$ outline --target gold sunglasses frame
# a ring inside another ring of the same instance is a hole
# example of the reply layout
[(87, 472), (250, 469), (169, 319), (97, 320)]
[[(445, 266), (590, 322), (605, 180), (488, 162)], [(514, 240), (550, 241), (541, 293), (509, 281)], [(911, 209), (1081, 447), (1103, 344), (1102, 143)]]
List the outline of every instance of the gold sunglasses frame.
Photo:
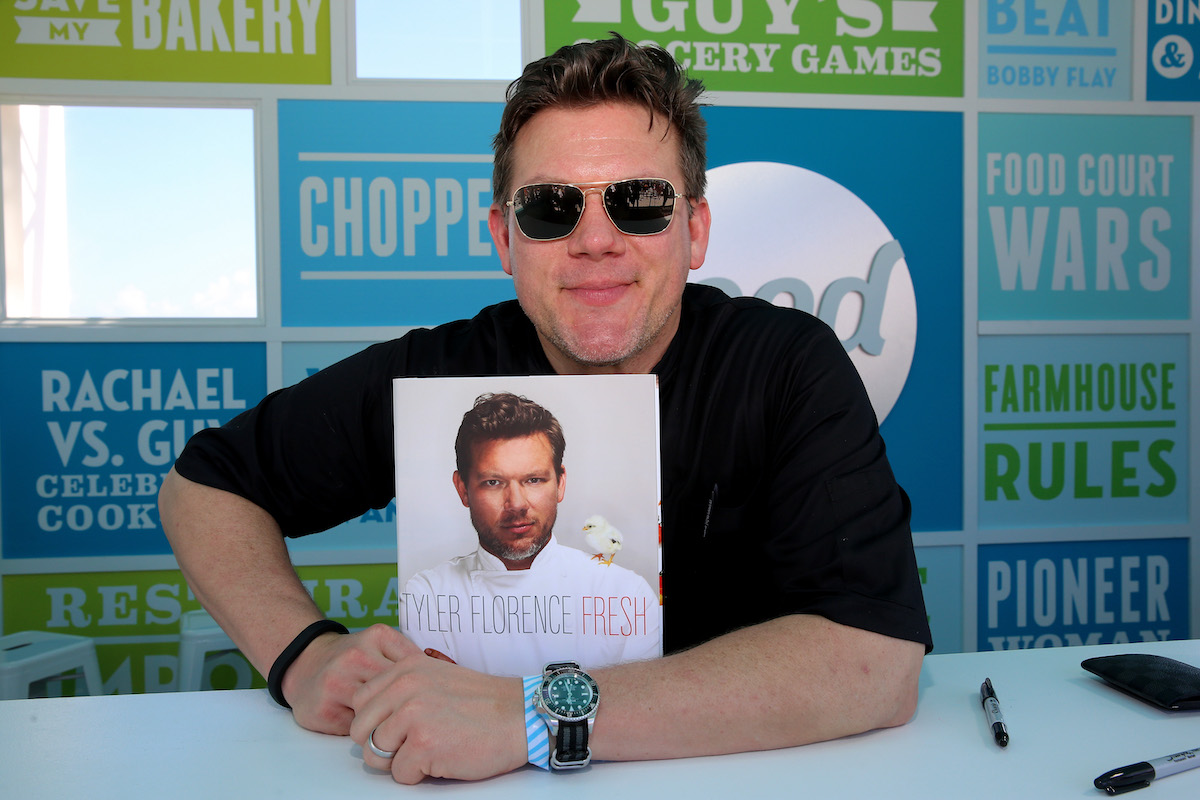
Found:
[[(556, 241), (570, 237), (577, 228), (585, 211), (588, 195), (594, 193), (601, 194), (602, 206), (609, 221), (621, 234), (631, 236), (655, 236), (666, 232), (673, 222), (675, 214), (675, 203), (681, 196), (672, 182), (668, 179), (655, 177), (640, 177), (614, 180), (579, 183), (572, 183), (545, 181), (521, 185), (514, 189), (505, 204), (506, 208), (513, 208), (515, 225), (522, 235), (531, 241), (542, 242)], [(579, 189), (583, 196), (583, 206), (578, 217), (570, 230), (566, 234), (550, 238), (535, 238), (528, 235), (521, 226), (520, 221), (515, 215), (515, 195), (522, 190), (536, 186), (566, 186)], [(609, 209), (603, 198), (606, 191), (614, 185), (638, 181), (663, 181), (672, 191), (671, 212), (666, 225), (661, 231), (646, 233), (630, 233), (623, 230), (612, 217)]]

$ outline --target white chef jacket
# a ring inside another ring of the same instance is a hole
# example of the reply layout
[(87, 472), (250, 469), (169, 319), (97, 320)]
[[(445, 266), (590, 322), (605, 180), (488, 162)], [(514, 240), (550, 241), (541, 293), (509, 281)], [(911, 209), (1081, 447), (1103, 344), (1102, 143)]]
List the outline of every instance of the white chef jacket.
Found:
[(491, 675), (516, 676), (540, 674), (547, 663), (574, 659), (586, 669), (627, 661), (659, 657), (662, 653), (661, 610), (657, 594), (640, 575), (616, 564), (603, 564), (587, 553), (559, 544), (553, 536), (527, 570), (508, 570), (500, 559), (480, 547), (476, 551), (415, 574), (406, 585), (399, 602), (400, 631), (421, 648), (433, 648), (451, 657), (456, 663)]

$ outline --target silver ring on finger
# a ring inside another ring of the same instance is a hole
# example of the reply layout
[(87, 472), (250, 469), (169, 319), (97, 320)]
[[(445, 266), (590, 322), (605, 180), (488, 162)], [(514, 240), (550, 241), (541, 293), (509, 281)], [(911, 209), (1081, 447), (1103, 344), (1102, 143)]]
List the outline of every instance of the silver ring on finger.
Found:
[(384, 759), (391, 759), (395, 756), (397, 751), (386, 751), (381, 749), (374, 743), (373, 738), (375, 730), (372, 730), (368, 737), (367, 744), (368, 749), (377, 756)]

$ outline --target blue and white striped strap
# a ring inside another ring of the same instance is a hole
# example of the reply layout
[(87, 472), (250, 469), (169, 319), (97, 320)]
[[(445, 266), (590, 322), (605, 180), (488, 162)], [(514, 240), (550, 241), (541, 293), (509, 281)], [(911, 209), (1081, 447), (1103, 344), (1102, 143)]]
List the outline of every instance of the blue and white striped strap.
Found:
[(548, 728), (544, 721), (538, 714), (536, 708), (536, 698), (544, 677), (540, 674), (523, 678), (525, 706), (525, 722), (529, 763), (549, 771), (549, 737)]

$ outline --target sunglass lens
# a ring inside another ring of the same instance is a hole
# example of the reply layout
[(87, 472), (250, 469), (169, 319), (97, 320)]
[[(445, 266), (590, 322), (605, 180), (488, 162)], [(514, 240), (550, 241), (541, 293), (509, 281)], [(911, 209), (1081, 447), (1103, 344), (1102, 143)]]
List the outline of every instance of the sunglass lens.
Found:
[(675, 199), (675, 193), (670, 183), (661, 179), (635, 179), (615, 183), (608, 187), (604, 196), (606, 207), (613, 222), (623, 233), (634, 235), (652, 235), (664, 231), (670, 223)]
[(561, 184), (538, 184), (520, 188), (515, 194), (513, 204), (517, 223), (524, 234), (532, 240), (551, 240), (569, 236), (582, 215), (584, 198), (582, 190), (573, 186)]

